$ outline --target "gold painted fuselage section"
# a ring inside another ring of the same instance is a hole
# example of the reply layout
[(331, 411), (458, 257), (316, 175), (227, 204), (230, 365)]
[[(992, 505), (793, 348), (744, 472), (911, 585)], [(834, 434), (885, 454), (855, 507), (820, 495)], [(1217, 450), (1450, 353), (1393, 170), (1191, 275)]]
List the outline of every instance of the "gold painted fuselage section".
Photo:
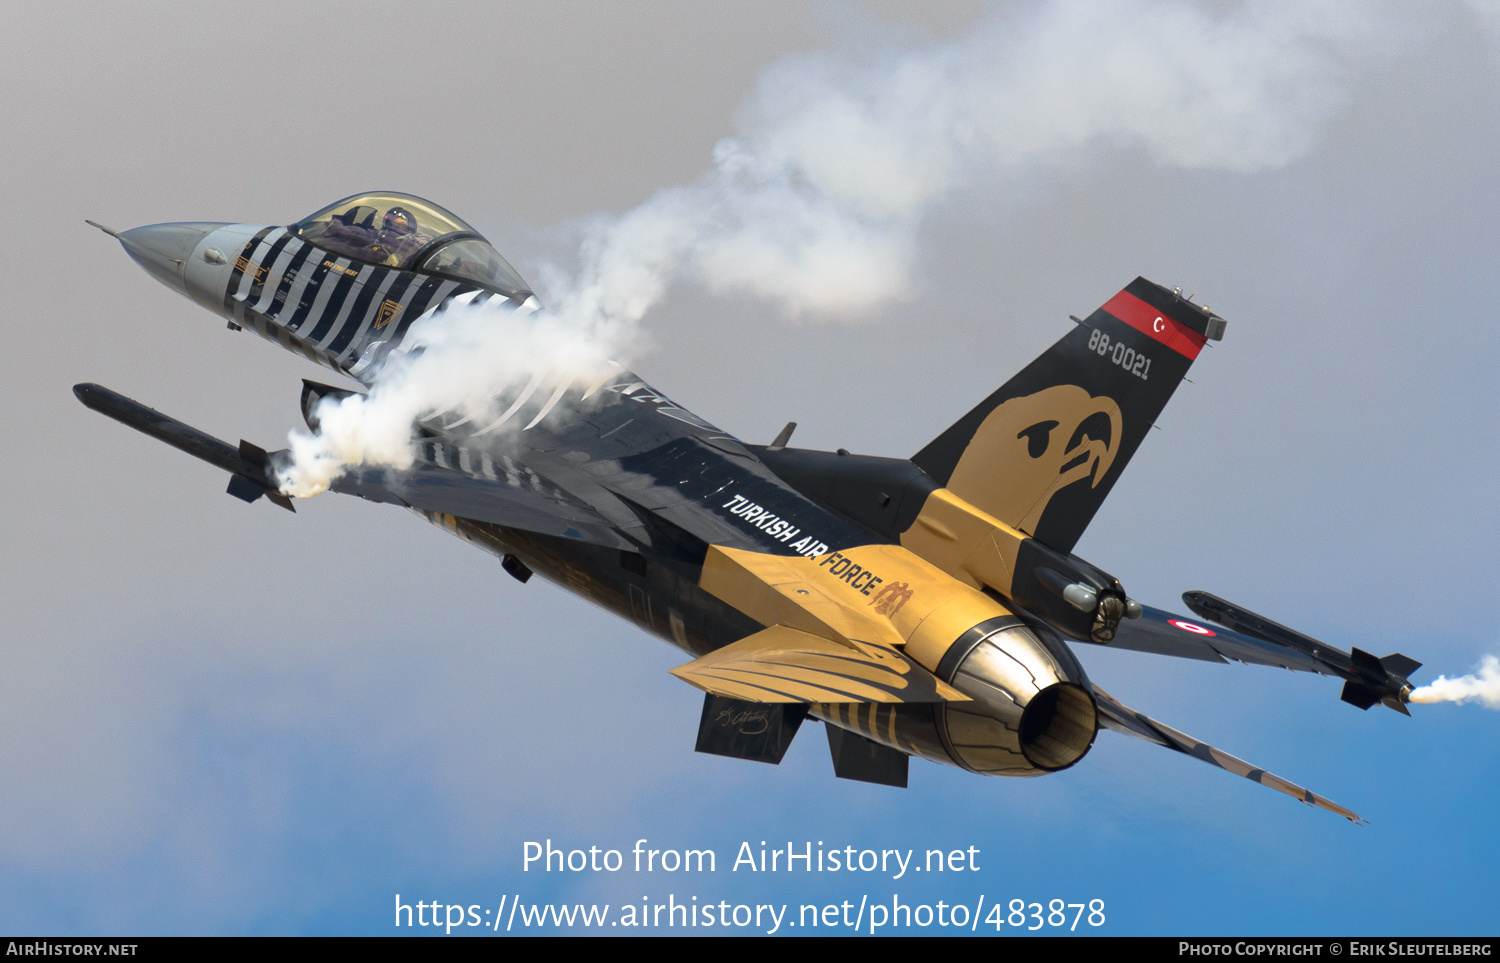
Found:
[(643, 565), (622, 560), (622, 552), (435, 513), (421, 513), (435, 524), (496, 556), (515, 555), (538, 574), (652, 632), (692, 656), (705, 657), (771, 626), (784, 626), (828, 640), (879, 647), (906, 661), (952, 695), (939, 701), (816, 701), (809, 695), (811, 715), (911, 755), (988, 775), (1035, 776), (1071, 765), (1088, 752), (1098, 725), (1082, 670), (1065, 646), (1043, 626), (1029, 625), (994, 597), (955, 578), (901, 546), (874, 544), (812, 558), (777, 556), (712, 546), (701, 568), (652, 558)]
[(764, 626), (784, 625), (833, 641), (850, 640), (899, 652), (962, 698), (870, 699), (814, 703), (815, 716), (910, 754), (992, 775), (1035, 775), (1072, 765), (1086, 753), (1097, 731), (1097, 718), (1083, 671), (1068, 649), (1044, 627), (1030, 625), (992, 595), (959, 580), (901, 545), (871, 544), (811, 558), (780, 557), (711, 545), (699, 585)]

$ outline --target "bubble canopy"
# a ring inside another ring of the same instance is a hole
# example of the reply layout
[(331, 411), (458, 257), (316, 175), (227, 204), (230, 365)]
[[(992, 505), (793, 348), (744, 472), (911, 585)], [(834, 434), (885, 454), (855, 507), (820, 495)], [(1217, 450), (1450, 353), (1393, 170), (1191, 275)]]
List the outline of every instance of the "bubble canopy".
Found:
[(477, 231), (452, 213), (427, 200), (408, 194), (384, 192), (355, 195), (341, 200), (292, 225), (291, 230), (305, 240), (340, 255), (380, 266), (431, 273), (479, 283), (522, 301), (532, 292), (524, 280)]

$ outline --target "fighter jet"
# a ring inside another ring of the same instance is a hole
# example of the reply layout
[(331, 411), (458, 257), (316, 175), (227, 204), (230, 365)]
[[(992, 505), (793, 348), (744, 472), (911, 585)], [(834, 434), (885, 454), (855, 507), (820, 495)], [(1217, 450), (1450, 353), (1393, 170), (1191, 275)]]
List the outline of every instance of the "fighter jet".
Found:
[[(1126, 707), (1088, 677), (1072, 646), (1095, 645), (1218, 662), (1239, 661), (1342, 678), (1342, 699), (1364, 710), (1379, 702), (1404, 713), (1416, 660), (1339, 650), (1202, 591), (1182, 596), (1194, 619), (1142, 605), (1112, 576), (1071, 552), (1206, 342), (1224, 338), (1226, 320), (1174, 290), (1138, 277), (1086, 318), (1073, 317), (1060, 340), (909, 459), (790, 448), (793, 422), (768, 445), (749, 444), (692, 413), (623, 367), (599, 383), (520, 392), (487, 420), (422, 417), (411, 428), (416, 457), (411, 468), (354, 466), (333, 482), (332, 490), (406, 508), (496, 557), (522, 583), (536, 572), (674, 645), (690, 659), (671, 672), (705, 693), (696, 750), (775, 765), (807, 718), (823, 721), (837, 777), (905, 787), (911, 756), (989, 776), (1037, 776), (1075, 766), (1105, 727), (1199, 759), (1358, 822), (1355, 812)], [(159, 224), (110, 233), (151, 276), (228, 322), (352, 379), (348, 388), (304, 381), (301, 412), (315, 430), (321, 401), (369, 389), (416, 322), (466, 305), (529, 314), (542, 308), (527, 283), (480, 234), (447, 210), (410, 194), (376, 193), (348, 197), (289, 227), (206, 222)], [(283, 486), (287, 455), (242, 441), (235, 447), (97, 384), (79, 384), (74, 392), (85, 405), (228, 471), (228, 494), (295, 509)]]

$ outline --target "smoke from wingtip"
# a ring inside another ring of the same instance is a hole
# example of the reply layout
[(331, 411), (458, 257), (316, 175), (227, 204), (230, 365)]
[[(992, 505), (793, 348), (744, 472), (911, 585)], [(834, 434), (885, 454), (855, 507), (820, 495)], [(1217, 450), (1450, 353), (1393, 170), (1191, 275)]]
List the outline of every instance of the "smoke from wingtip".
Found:
[[(411, 464), (411, 423), (400, 418), (492, 404), (474, 392), (509, 385), (530, 363), (547, 372), (557, 356), (616, 355), (626, 333), (679, 281), (760, 298), (797, 317), (854, 319), (914, 295), (919, 230), (929, 214), (962, 191), (998, 194), (1029, 173), (1081, 167), (1102, 153), (1125, 148), (1171, 167), (1246, 172), (1280, 167), (1303, 154), (1345, 96), (1347, 67), (1372, 44), (1370, 4), (1339, 1), (1246, 4), (1222, 14), (1181, 0), (1103, 0), (1088, 4), (1053, 2), (1007, 6), (955, 40), (859, 55), (830, 51), (789, 57), (765, 69), (740, 113), (739, 134), (716, 145), (712, 167), (691, 184), (664, 190), (623, 215), (595, 217), (584, 234), (578, 271), (543, 270), (552, 318), (571, 319), (530, 358), (530, 337), (510, 340), (508, 350), (473, 350), (436, 363), (390, 364), (376, 375), (369, 399), (334, 404), (319, 436), (294, 438), (289, 493), (320, 492), (346, 463)], [(472, 368), (501, 362), (498, 374)]]
[(1411, 693), (1409, 701), (1416, 703), (1431, 703), (1448, 702), (1461, 703), (1478, 701), (1490, 709), (1500, 709), (1500, 658), (1485, 656), (1476, 672), (1454, 679), (1441, 676), (1430, 684), (1417, 688)]

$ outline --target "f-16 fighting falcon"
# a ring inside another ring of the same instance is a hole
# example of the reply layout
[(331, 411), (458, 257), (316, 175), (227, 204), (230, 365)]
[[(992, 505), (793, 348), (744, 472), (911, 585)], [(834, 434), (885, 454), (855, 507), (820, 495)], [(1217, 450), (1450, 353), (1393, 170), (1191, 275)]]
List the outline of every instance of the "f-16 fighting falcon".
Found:
[[(990, 776), (1035, 776), (1068, 768), (1087, 755), (1101, 726), (1175, 750), (1359, 822), (1355, 812), (1127, 708), (1086, 675), (1071, 646), (1082, 643), (1218, 662), (1231, 660), (1337, 676), (1345, 701), (1365, 710), (1378, 702), (1406, 714), (1413, 659), (1341, 651), (1203, 591), (1182, 596), (1194, 619), (1151, 608), (1129, 597), (1119, 581), (1071, 552), (1206, 341), (1223, 339), (1225, 320), (1172, 290), (1138, 277), (909, 459), (790, 448), (791, 423), (768, 445), (749, 444), (703, 420), (621, 367), (600, 383), (518, 394), (492, 421), (426, 416), (411, 426), (416, 461), (408, 468), (354, 464), (332, 481), (332, 490), (406, 508), (499, 558), (505, 571), (524, 583), (536, 572), (666, 640), (689, 658), (672, 673), (705, 693), (697, 750), (776, 764), (808, 716), (824, 722), (837, 777), (905, 787), (912, 756)], [(477, 231), (436, 204), (408, 195), (380, 192), (346, 198), (291, 226), (175, 222), (110, 233), (150, 275), (229, 322), (347, 376), (368, 389), (417, 321), (465, 304), (530, 314), (541, 308), (528, 285)], [(74, 392), (85, 405), (230, 472), (229, 494), (294, 508), (282, 475), (289, 453), (225, 443), (97, 384), (79, 384)], [(315, 431), (321, 403), (359, 392), (306, 381), (300, 406)]]

